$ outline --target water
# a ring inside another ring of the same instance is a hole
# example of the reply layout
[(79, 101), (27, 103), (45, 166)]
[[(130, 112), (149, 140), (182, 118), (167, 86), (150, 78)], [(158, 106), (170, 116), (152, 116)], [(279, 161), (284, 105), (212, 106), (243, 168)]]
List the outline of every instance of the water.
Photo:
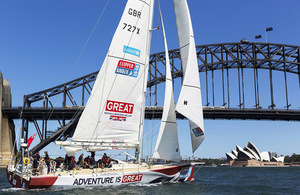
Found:
[(196, 173), (194, 182), (190, 183), (162, 184), (131, 185), (111, 187), (89, 187), (72, 189), (70, 188), (63, 188), (43, 190), (23, 190), (11, 188), (10, 184), (7, 181), (4, 168), (0, 170), (0, 194), (52, 194), (50, 195), (59, 194), (78, 194), (82, 195), (86, 194), (90, 195), (97, 194), (146, 194), (173, 194), (179, 195), (182, 194), (273, 194), (300, 194), (300, 167), (276, 168), (241, 168), (219, 167), (215, 168), (209, 167), (203, 167)]

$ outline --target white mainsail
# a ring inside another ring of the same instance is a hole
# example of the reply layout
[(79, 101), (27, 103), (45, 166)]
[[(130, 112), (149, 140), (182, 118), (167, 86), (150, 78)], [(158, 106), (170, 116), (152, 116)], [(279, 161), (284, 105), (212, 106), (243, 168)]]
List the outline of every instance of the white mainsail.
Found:
[(151, 32), (149, 27), (152, 26), (153, 0), (128, 0), (121, 19), (113, 38), (107, 55), (103, 63), (94, 85), (92, 92), (76, 128), (71, 142), (58, 143), (65, 146), (66, 152), (73, 153), (82, 149), (95, 150), (102, 150), (116, 148), (135, 148), (139, 143), (139, 136), (144, 109), (144, 93), (147, 79), (148, 69)]
[(203, 113), (201, 93), (197, 59), (195, 45), (194, 36), (192, 26), (191, 19), (188, 7), (186, 0), (173, 0), (175, 12), (177, 28), (181, 57), (183, 73), (184, 78), (182, 87), (178, 101), (176, 106), (176, 110), (183, 115), (189, 120), (192, 145), (193, 154), (202, 142), (204, 138), (204, 130)]
[(160, 128), (153, 156), (153, 158), (177, 161), (180, 161), (180, 155), (178, 138), (177, 129), (176, 118), (174, 98), (173, 90), (173, 86), (168, 51), (166, 36), (161, 11), (159, 6), (161, 22), (162, 29), (164, 41), (166, 61), (166, 73), (165, 92), (164, 105)]

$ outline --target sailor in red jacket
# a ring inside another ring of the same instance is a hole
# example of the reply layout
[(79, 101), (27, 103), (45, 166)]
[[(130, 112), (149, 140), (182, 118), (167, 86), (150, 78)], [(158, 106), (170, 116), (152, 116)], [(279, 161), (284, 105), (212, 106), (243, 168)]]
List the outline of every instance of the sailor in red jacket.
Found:
[(111, 160), (110, 157), (107, 156), (105, 152), (102, 158), (102, 167), (110, 167)]

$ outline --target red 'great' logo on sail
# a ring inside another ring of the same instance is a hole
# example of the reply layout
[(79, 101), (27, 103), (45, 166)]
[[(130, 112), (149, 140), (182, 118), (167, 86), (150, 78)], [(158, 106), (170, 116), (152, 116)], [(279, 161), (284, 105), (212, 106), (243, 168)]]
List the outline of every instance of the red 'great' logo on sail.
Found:
[(107, 100), (106, 109), (105, 109), (106, 111), (122, 113), (128, 114), (132, 114), (133, 112), (134, 104), (130, 103), (122, 102)]

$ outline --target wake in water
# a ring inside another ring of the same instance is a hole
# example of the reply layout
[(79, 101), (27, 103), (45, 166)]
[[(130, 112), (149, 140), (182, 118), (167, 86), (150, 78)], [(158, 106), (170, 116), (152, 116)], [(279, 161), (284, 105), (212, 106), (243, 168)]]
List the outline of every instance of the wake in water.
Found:
[(4, 192), (2, 193), (9, 192), (13, 192), (26, 191), (26, 190), (19, 188), (3, 188), (5, 189), (1, 189), (0, 192)]

